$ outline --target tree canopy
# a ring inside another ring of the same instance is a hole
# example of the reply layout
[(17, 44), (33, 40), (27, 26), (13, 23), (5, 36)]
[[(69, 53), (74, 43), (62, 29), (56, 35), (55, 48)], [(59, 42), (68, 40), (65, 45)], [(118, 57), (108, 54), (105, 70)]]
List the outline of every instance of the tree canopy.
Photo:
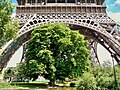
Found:
[(63, 80), (67, 77), (71, 76), (76, 77), (80, 75), (86, 70), (88, 69), (89, 61), (88, 62), (89, 58), (88, 42), (85, 40), (84, 41), (84, 36), (79, 33), (79, 31), (74, 30), (70, 30), (70, 28), (65, 25), (61, 23), (62, 24), (49, 24), (43, 25), (34, 29), (32, 33), (32, 37), (28, 43), (27, 43), (26, 62), (26, 68), (27, 66), (29, 70), (28, 71), (29, 77), (34, 78), (34, 76), (41, 75), (42, 75), (52, 81), (53, 79), (53, 81), (57, 79)]
[(4, 45), (5, 43), (11, 39), (16, 37), (16, 33), (18, 29), (19, 25), (18, 25), (17, 21), (14, 21), (13, 23), (11, 16), (13, 12), (14, 7), (15, 6), (11, 4), (10, 0), (0, 0), (0, 47)]

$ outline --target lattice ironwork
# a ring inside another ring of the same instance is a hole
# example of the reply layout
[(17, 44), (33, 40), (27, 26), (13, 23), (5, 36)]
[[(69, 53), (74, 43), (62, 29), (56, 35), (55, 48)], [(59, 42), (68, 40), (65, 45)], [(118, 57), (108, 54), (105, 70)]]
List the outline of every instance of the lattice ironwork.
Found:
[[(100, 64), (97, 53), (97, 43), (99, 43), (109, 51), (112, 56), (114, 53), (114, 57), (118, 64), (120, 64), (120, 31), (119, 26), (103, 11), (102, 13), (102, 5), (100, 6), (94, 7), (97, 5), (91, 6), (93, 7), (87, 6), (87, 5), (82, 8), (82, 5), (81, 7), (83, 11), (76, 11), (74, 13), (74, 9), (77, 10), (79, 10), (79, 8), (77, 5), (75, 9), (74, 7), (73, 9), (71, 5), (70, 11), (66, 11), (68, 7), (67, 6), (65, 7), (57, 8), (57, 6), (51, 7), (52, 8), (56, 10), (52, 12), (52, 9), (50, 9), (51, 11), (47, 11), (47, 6), (39, 6), (34, 7), (34, 4), (33, 6), (19, 6), (19, 13), (17, 13), (16, 18), (18, 18), (20, 23), (21, 27), (18, 33), (20, 37), (15, 40), (10, 41), (10, 43), (3, 47), (6, 47), (2, 50), (0, 60), (0, 69), (2, 70), (7, 64), (7, 63), (18, 48), (26, 43), (30, 38), (32, 29), (44, 24), (53, 23), (64, 23), (68, 25), (71, 29), (79, 30), (79, 32), (85, 35), (90, 42), (91, 53), (92, 53), (91, 57), (93, 58), (93, 62), (99, 64)], [(34, 13), (28, 13), (29, 9), (26, 13), (20, 13), (22, 12), (20, 11), (25, 12), (26, 8), (30, 7), (28, 8), (31, 10), (37, 8), (37, 9), (32, 12)], [(36, 11), (39, 7), (43, 7), (44, 10), (40, 12), (36, 12)], [(90, 9), (91, 10), (93, 9), (94, 12), (89, 12)], [(65, 9), (63, 13), (61, 9)], [(60, 12), (57, 12), (58, 9), (60, 9)], [(101, 12), (98, 12), (99, 8)], [(24, 59), (24, 55), (23, 53), (23, 57)], [(87, 10), (88, 8), (89, 10)]]

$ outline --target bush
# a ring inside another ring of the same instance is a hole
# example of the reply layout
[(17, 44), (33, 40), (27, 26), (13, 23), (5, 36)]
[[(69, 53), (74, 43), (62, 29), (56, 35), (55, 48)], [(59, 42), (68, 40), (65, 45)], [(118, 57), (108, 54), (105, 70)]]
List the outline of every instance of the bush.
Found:
[(80, 81), (76, 89), (79, 90), (96, 90), (96, 81), (94, 76), (93, 75), (93, 74), (88, 73), (84, 73), (82, 77), (81, 76)]
[(97, 87), (101, 90), (113, 90), (114, 86), (114, 78), (112, 77), (100, 76), (99, 79), (96, 80), (97, 84)]
[(83, 74), (83, 75), (80, 79), (79, 85), (77, 86), (77, 90), (120, 90), (120, 68), (118, 67), (116, 67), (116, 76), (118, 87), (119, 88), (115, 87), (115, 83), (113, 71), (113, 68), (109, 67), (110, 68), (106, 67), (108, 68), (98, 66), (96, 67), (91, 68), (91, 71)]

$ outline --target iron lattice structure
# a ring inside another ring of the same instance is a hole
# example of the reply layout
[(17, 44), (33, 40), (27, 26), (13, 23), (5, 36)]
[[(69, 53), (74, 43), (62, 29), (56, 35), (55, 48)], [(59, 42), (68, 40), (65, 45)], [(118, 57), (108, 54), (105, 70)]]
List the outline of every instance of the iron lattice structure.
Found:
[[(32, 29), (41, 25), (51, 23), (63, 23), (67, 24), (70, 28), (75, 30), (79, 30), (80, 33), (84, 34), (90, 43), (90, 47), (92, 56), (91, 57), (93, 61), (93, 63), (97, 63), (100, 64), (97, 53), (97, 44), (99, 43), (108, 50), (113, 57), (114, 57), (118, 64), (120, 64), (120, 30), (118, 25), (107, 15), (106, 11), (106, 7), (104, 4), (104, 0), (17, 0), (18, 2), (16, 14), (16, 18), (18, 18), (21, 26), (20, 30), (18, 32), (19, 36), (20, 37), (15, 40), (12, 40), (6, 44), (3, 48), (1, 53), (0, 64), (0, 70), (1, 70), (5, 67), (12, 56), (19, 47), (23, 45), (24, 46), (24, 50), (22, 51), (25, 51), (26, 48), (25, 47), (26, 42), (31, 38), (31, 33)], [(23, 59), (24, 57), (24, 53), (23, 54)]]

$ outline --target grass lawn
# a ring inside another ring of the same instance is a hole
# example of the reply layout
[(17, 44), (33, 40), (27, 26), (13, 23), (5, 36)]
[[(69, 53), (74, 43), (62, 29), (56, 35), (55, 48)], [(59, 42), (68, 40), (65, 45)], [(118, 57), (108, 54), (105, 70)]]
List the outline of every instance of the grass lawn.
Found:
[[(32, 89), (30, 90), (44, 89), (48, 88), (48, 83), (42, 82), (28, 82), (30, 83), (26, 82), (13, 82), (9, 83), (5, 82), (6, 83), (0, 83), (0, 90), (11, 90), (9, 89), (14, 90), (16, 90), (21, 89), (19, 90), (23, 89), (21, 90), (27, 90)], [(65, 87), (63, 86), (68, 87), (70, 86), (70, 82), (65, 82), (67, 83), (62, 84), (64, 83), (55, 84), (59, 87)], [(61, 89), (60, 88), (60, 90), (61, 90)]]
[(30, 89), (34, 89), (32, 88), (36, 89), (43, 88), (47, 88), (47, 85), (42, 83), (35, 83), (31, 82), (33, 83), (20, 82), (14, 82), (12, 83), (0, 83), (0, 90), (2, 89), (6, 90), (4, 89), (15, 89), (13, 90), (18, 89), (24, 89), (22, 90), (26, 89), (29, 90)]
[(10, 85), (10, 83), (0, 83), (0, 90), (3, 89), (9, 89), (7, 88), (12, 89), (23, 89), (23, 87), (21, 87), (14, 85)]

